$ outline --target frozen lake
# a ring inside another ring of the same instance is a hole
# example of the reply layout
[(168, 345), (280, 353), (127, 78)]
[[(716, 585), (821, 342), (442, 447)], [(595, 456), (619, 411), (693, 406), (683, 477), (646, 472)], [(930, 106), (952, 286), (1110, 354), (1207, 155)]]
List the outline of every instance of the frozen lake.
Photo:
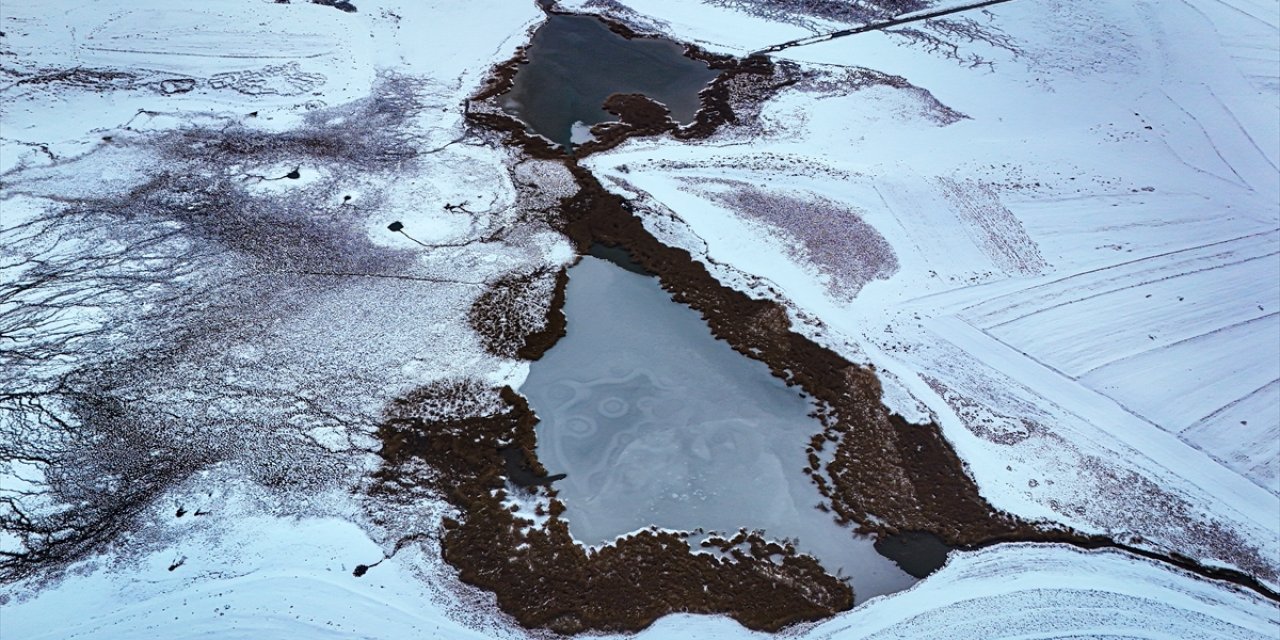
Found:
[(605, 98), (616, 93), (640, 93), (664, 104), (678, 122), (691, 122), (700, 105), (699, 92), (719, 74), (704, 63), (684, 56), (682, 47), (668, 40), (645, 38), (627, 39), (613, 32), (597, 18), (583, 16), (550, 15), (547, 21), (535, 34), (527, 52), (528, 63), (520, 67), (511, 90), (503, 96), (504, 107), (538, 133), (568, 148), (580, 141), (590, 125), (617, 119), (602, 108)]
[(816, 507), (822, 498), (803, 470), (807, 463), (806, 444), (822, 426), (808, 415), (813, 409), (810, 401), (772, 375), (764, 364), (743, 356), (714, 336), (696, 312), (671, 300), (655, 278), (627, 271), (611, 262), (588, 256), (570, 270), (565, 310), (568, 320), (567, 335), (537, 362), (521, 390), (539, 417), (537, 456), (551, 474), (568, 474), (556, 483), (574, 537), (596, 546), (650, 525), (684, 531), (703, 529), (731, 534), (742, 528), (764, 530), (767, 538), (795, 538), (799, 550), (816, 556), (831, 573), (851, 576), (857, 600), (904, 589), (916, 580), (878, 553), (869, 538), (858, 537)]

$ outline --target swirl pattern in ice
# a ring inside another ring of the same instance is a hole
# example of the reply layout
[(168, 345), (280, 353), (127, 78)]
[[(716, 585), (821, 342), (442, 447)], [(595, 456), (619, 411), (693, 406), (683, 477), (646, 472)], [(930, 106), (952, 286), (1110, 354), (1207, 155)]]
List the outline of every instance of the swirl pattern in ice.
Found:
[(697, 313), (672, 301), (653, 278), (638, 275), (589, 256), (571, 270), (565, 309), (568, 320), (567, 335), (533, 366), (522, 389), (540, 419), (538, 457), (550, 472), (568, 474), (556, 483), (574, 536), (587, 544), (599, 544), (650, 525), (672, 529), (732, 532), (741, 527), (764, 530), (769, 537), (797, 539), (800, 550), (816, 555), (833, 574), (839, 570), (853, 577), (858, 600), (906, 587), (913, 580), (875, 552), (869, 540), (858, 539), (816, 508), (821, 496), (802, 470), (806, 463), (805, 445), (821, 426), (810, 416), (811, 402), (770, 374), (765, 364), (746, 358), (712, 335)]

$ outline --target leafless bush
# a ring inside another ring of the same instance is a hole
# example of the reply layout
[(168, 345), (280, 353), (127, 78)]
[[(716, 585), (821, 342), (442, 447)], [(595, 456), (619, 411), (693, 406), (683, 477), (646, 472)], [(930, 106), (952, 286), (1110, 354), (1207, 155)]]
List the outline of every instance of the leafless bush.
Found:
[(841, 297), (851, 297), (869, 281), (879, 278), (886, 278), (898, 269), (897, 258), (888, 242), (872, 227), (863, 221), (857, 212), (828, 199), (815, 195), (788, 195), (766, 192), (744, 182), (719, 179), (687, 180), (690, 189), (726, 206), (748, 220), (763, 223), (781, 232), (796, 243), (792, 256), (812, 263), (830, 279), (828, 290)]
[[(0, 582), (47, 575), (137, 530), (138, 520), (167, 491), (215, 464), (232, 464), (271, 495), (305, 498), (340, 482), (353, 482), (373, 444), (357, 442), (351, 434), (371, 433), (378, 416), (360, 413), (363, 399), (347, 400), (353, 392), (377, 384), (354, 373), (334, 373), (314, 354), (294, 354), (279, 333), (283, 321), (305, 312), (318, 297), (350, 282), (314, 276), (404, 271), (413, 256), (373, 245), (351, 222), (338, 190), (343, 171), (361, 171), (372, 179), (390, 179), (420, 152), (405, 125), (422, 107), (413, 81), (388, 76), (374, 96), (348, 107), (312, 113), (306, 127), (286, 133), (261, 133), (236, 125), (121, 137), (112, 147), (143, 166), (148, 179), (123, 191), (93, 186), (74, 163), (37, 170), (29, 183), (22, 169), (6, 176), (6, 191), (43, 199), (44, 208), (6, 216), (0, 225), (0, 468), (13, 481), (0, 488), (0, 529), (10, 537), (0, 551)], [(245, 167), (325, 167), (305, 188), (253, 189), (268, 180), (295, 180), (298, 175), (254, 176)], [(377, 189), (367, 189), (363, 202), (377, 204)], [(234, 354), (244, 350), (257, 354), (245, 361)]]
[(496, 355), (512, 358), (516, 357), (530, 334), (543, 329), (546, 325), (547, 315), (555, 284), (554, 274), (549, 270), (543, 269), (532, 273), (507, 276), (494, 283), (479, 297), (470, 310), (469, 317), (472, 327), (482, 336), (486, 349)]

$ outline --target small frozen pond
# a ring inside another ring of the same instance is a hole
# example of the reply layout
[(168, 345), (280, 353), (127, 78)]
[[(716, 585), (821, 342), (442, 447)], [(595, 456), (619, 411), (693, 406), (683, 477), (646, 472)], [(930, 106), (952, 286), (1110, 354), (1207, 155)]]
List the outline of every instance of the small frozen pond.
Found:
[(627, 271), (611, 262), (588, 256), (570, 270), (566, 301), (567, 335), (534, 364), (522, 391), (539, 417), (537, 456), (550, 473), (568, 475), (554, 484), (565, 504), (571, 532), (579, 541), (596, 546), (650, 525), (688, 532), (699, 528), (732, 534), (740, 528), (763, 529), (767, 538), (796, 538), (799, 550), (816, 556), (830, 572), (851, 576), (857, 601), (905, 588), (916, 581), (876, 551), (870, 538), (858, 538), (815, 507), (822, 498), (803, 470), (807, 462), (805, 448), (811, 436), (820, 430), (809, 400), (771, 375), (765, 364), (744, 357), (713, 335), (696, 312), (671, 300), (655, 278)]
[(520, 67), (511, 90), (502, 96), (504, 107), (536, 132), (568, 148), (589, 138), (587, 131), (591, 125), (617, 119), (602, 108), (605, 98), (616, 93), (640, 93), (666, 105), (676, 120), (685, 123), (691, 122), (700, 105), (699, 92), (719, 74), (704, 63), (684, 56), (682, 47), (671, 41), (649, 38), (627, 39), (613, 32), (597, 18), (584, 16), (550, 15), (547, 21), (534, 35), (527, 51), (528, 63)]

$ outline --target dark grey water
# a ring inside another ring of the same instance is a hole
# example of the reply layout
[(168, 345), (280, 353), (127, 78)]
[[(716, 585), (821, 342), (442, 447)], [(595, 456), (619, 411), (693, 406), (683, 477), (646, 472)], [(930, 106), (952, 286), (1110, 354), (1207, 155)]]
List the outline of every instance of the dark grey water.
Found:
[(715, 339), (697, 312), (673, 302), (654, 278), (632, 272), (590, 255), (570, 270), (566, 297), (567, 335), (532, 365), (522, 391), (539, 417), (537, 456), (550, 473), (568, 475), (554, 484), (565, 503), (571, 534), (584, 543), (596, 545), (649, 526), (688, 531), (699, 529), (732, 533), (741, 527), (764, 530), (767, 538), (795, 538), (798, 549), (816, 556), (829, 571), (851, 577), (857, 601), (907, 588), (916, 580), (876, 551), (870, 538), (858, 537), (815, 507), (823, 500), (811, 480), (802, 471), (807, 462), (806, 445), (822, 426), (810, 416), (811, 402), (770, 374), (766, 365), (735, 352), (726, 342)]
[(505, 108), (536, 132), (568, 148), (573, 144), (575, 125), (581, 142), (582, 132), (591, 125), (616, 119), (601, 107), (606, 98), (615, 93), (641, 93), (667, 106), (676, 120), (690, 123), (699, 107), (699, 92), (719, 74), (704, 63), (683, 56), (683, 48), (671, 41), (645, 38), (626, 39), (612, 32), (600, 21), (592, 17), (551, 15), (534, 36), (527, 52), (529, 63), (521, 67), (514, 80), (514, 87), (502, 97)]
[(908, 574), (918, 578), (923, 578), (936, 571), (944, 565), (949, 554), (953, 549), (936, 536), (927, 532), (904, 532), (899, 534), (885, 537), (875, 541), (875, 548), (881, 554), (891, 559)]
[(589, 248), (587, 255), (605, 260), (630, 272), (642, 275), (654, 275), (637, 262), (627, 248), (615, 246), (609, 246), (594, 242)]

